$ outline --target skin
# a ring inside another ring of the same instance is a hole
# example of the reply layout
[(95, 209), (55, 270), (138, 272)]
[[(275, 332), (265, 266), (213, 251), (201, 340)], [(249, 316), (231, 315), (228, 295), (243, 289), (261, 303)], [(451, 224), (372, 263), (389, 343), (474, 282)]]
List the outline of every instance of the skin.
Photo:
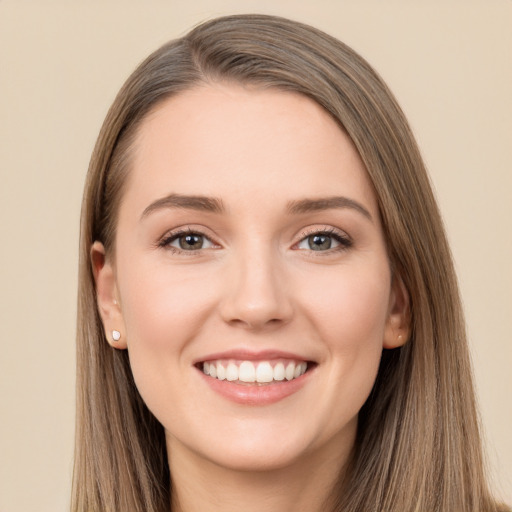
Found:
[[(362, 162), (350, 139), (321, 107), (299, 94), (274, 90), (260, 90), (229, 84), (209, 84), (189, 90), (165, 101), (143, 121), (137, 137), (131, 171), (119, 212), (115, 257), (111, 259), (97, 241), (91, 251), (98, 292), (98, 303), (109, 340), (113, 329), (121, 332), (121, 339), (111, 344), (118, 349), (128, 349), (135, 381), (146, 404), (165, 427), (176, 511), (321, 510), (354, 445), (358, 413), (373, 386), (383, 348), (397, 348), (407, 336), (407, 294), (400, 280), (392, 278), (374, 191)], [(268, 405), (237, 404), (214, 392), (193, 364), (210, 354), (232, 349), (289, 351), (315, 363), (302, 388), (284, 399)], [(215, 197), (223, 203), (224, 212), (201, 211), (189, 208), (147, 207), (169, 194)], [(290, 202), (335, 196), (349, 198), (369, 213), (350, 205), (307, 212), (289, 212)], [(181, 227), (204, 235), (203, 248), (178, 252), (180, 239), (170, 236)], [(313, 251), (310, 234), (325, 233), (331, 248)]]

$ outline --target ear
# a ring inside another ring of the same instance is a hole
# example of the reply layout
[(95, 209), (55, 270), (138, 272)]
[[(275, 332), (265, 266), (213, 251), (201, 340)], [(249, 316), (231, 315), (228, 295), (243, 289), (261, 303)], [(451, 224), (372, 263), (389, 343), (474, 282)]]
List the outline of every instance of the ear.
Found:
[(409, 340), (411, 326), (410, 309), (410, 303), (409, 294), (402, 280), (399, 276), (394, 276), (392, 282), (390, 296), (389, 310), (384, 333), (383, 348), (388, 349), (397, 348), (404, 345)]
[[(91, 258), (92, 266), (96, 287), (96, 297), (99, 311), (105, 332), (106, 338), (111, 346), (118, 349), (127, 349), (126, 336), (126, 331), (119, 299), (114, 269), (111, 263), (106, 256), (104, 247), (102, 243), (95, 241), (91, 248)], [(114, 331), (119, 332), (119, 337)]]

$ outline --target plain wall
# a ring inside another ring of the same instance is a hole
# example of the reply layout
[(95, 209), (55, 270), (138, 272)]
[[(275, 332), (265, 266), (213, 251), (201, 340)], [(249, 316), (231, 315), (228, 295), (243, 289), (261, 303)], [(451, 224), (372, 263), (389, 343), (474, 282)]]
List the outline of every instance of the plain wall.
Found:
[(345, 41), (366, 57), (390, 85), (409, 118), (429, 168), (452, 245), (464, 300), (490, 466), (498, 492), (512, 504), (512, 438), (511, 434), (512, 333), (512, 0), (454, 1), (343, 1), (339, 0), (271, 1), (203, 0), (179, 1), (104, 1), (69, 2), (0, 0), (0, 411), (0, 512), (53, 512), (66, 510), (69, 504), (74, 426), (74, 351), (78, 229), (81, 194), (89, 157), (105, 113), (125, 78), (150, 51), (208, 17), (238, 12), (262, 12), (282, 15), (317, 26)]

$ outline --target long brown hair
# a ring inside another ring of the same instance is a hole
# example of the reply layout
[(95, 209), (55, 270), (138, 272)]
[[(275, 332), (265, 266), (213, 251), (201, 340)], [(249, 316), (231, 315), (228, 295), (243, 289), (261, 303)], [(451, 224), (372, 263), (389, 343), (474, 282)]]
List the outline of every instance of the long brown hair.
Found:
[(334, 491), (333, 511), (444, 511), (499, 511), (488, 491), (484, 472), (471, 371), (457, 283), (443, 225), (418, 148), (404, 115), (389, 90), (368, 63), (343, 43), (311, 27), (281, 18), (259, 15), (223, 17), (200, 25), (184, 37), (164, 45), (145, 60), (124, 84), (106, 117), (91, 160), (82, 205), (78, 307), (78, 361), (76, 449), (72, 511), (162, 512), (171, 508), (171, 486), (163, 429), (142, 401), (133, 382), (127, 352), (113, 350), (107, 342), (97, 308), (90, 256), (91, 243), (100, 239), (109, 255), (115, 250), (116, 218), (130, 164), (130, 151), (140, 123), (161, 101), (201, 82), (227, 81), (302, 93), (321, 105), (351, 137), (371, 177), (379, 205), (392, 271), (401, 277), (409, 293), (412, 327), (410, 341), (398, 349), (384, 351), (374, 389), (360, 412), (357, 439), (347, 476)]

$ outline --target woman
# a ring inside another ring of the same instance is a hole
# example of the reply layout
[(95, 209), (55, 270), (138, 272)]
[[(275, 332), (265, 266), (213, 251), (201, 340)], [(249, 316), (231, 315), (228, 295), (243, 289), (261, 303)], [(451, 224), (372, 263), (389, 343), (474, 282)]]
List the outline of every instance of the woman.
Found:
[(215, 19), (157, 50), (127, 80), (107, 116), (93, 155), (85, 189), (82, 217), (78, 334), (78, 415), (73, 510), (172, 511), (206, 510), (463, 511), (503, 510), (492, 500), (485, 479), (463, 319), (450, 253), (422, 160), (405, 118), (386, 86), (365, 61), (342, 43), (310, 27), (275, 17), (247, 15)]

